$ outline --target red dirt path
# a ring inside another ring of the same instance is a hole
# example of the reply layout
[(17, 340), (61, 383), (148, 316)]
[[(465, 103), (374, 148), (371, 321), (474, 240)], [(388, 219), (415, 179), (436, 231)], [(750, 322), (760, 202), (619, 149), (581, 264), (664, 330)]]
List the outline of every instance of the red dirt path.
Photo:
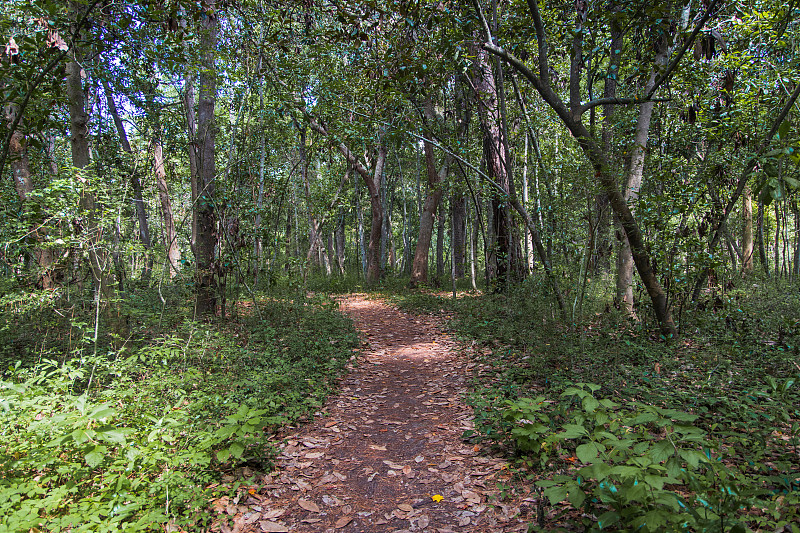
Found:
[(233, 517), (233, 526), (220, 525), (221, 532), (299, 532), (362, 533), (423, 531), (428, 532), (498, 532), (525, 531), (530, 520), (524, 516), (533, 499), (499, 499), (498, 483), (508, 484), (510, 475), (502, 459), (485, 455), (483, 449), (462, 442), (461, 434), (472, 427), (472, 411), (463, 400), (472, 363), (458, 351), (458, 345), (441, 331), (439, 322), (434, 317), (409, 315), (379, 301), (353, 294), (340, 300), (342, 310), (353, 318), (362, 335), (365, 355), (342, 381), (339, 395), (330, 397), (324, 409), (327, 414), (285, 436), (274, 472), (233, 500), (223, 498), (215, 504), (218, 511)]

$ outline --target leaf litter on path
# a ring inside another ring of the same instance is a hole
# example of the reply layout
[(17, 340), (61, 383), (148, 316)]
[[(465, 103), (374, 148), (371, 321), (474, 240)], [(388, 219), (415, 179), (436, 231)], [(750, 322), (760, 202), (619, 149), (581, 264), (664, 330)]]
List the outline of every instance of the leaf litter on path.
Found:
[(501, 501), (500, 485), (509, 488), (510, 474), (503, 458), (486, 455), (480, 447), (467, 445), (461, 439), (462, 432), (474, 428), (472, 411), (463, 401), (473, 364), (459, 350), (459, 345), (442, 332), (436, 317), (408, 315), (382, 302), (352, 294), (339, 300), (343, 311), (352, 317), (366, 342), (361, 360), (341, 381), (339, 393), (331, 398), (313, 421), (299, 428), (289, 428), (283, 436), (275, 471), (261, 477), (261, 483), (241, 487), (245, 493), (235, 502), (227, 500), (213, 503), (220, 517), (211, 530), (222, 532), (251, 533), (262, 531), (373, 533), (390, 531), (461, 532), (500, 532), (525, 531), (532, 518), (526, 515), (533, 499), (524, 487)]

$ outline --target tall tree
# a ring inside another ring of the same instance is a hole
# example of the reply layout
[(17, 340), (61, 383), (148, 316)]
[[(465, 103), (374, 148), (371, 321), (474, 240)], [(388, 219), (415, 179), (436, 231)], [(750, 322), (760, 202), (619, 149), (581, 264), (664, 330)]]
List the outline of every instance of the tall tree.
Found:
[(215, 57), (216, 53), (218, 23), (215, 0), (208, 0), (203, 6), (200, 17), (200, 54), (199, 99), (197, 129), (198, 159), (197, 198), (194, 207), (197, 218), (197, 230), (195, 246), (196, 270), (196, 290), (195, 311), (197, 315), (215, 314), (217, 298), (216, 292), (215, 251), (217, 244), (217, 220), (215, 208), (216, 169), (215, 160), (215, 142), (217, 130), (214, 114), (217, 90)]

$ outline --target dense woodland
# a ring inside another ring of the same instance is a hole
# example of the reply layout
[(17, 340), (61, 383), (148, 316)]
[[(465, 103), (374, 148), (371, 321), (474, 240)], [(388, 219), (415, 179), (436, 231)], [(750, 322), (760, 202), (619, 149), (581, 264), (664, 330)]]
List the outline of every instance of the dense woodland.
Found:
[[(493, 441), (515, 458), (521, 482), (538, 487), (547, 506), (569, 501), (563, 518), (595, 528), (797, 531), (800, 485), (797, 338), (800, 328), (800, 102), (800, 3), (795, 0), (644, 2), (638, 0), (367, 2), (11, 0), (0, 5), (0, 219), (0, 474), (0, 527), (12, 531), (162, 530), (166, 522), (197, 529), (212, 520), (198, 512), (223, 476), (270, 468), (267, 434), (313, 415), (359, 345), (353, 329), (327, 294), (375, 290), (407, 309), (451, 317), (452, 331), (487, 350), (494, 377), (477, 383), (473, 399), (479, 428), (465, 439)], [(572, 449), (584, 469), (562, 459)]]

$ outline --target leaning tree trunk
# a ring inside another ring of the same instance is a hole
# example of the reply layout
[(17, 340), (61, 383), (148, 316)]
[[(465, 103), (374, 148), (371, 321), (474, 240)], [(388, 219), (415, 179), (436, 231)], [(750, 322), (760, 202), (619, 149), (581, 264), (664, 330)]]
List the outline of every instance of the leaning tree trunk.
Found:
[(195, 247), (196, 269), (196, 292), (195, 311), (198, 316), (216, 313), (216, 300), (215, 251), (217, 242), (216, 229), (216, 216), (214, 205), (216, 169), (215, 164), (215, 145), (216, 129), (214, 115), (216, 92), (215, 52), (217, 42), (217, 19), (213, 9), (216, 0), (208, 0), (208, 8), (202, 19), (202, 31), (200, 40), (201, 60), (199, 81), (200, 89), (199, 98), (197, 135), (199, 148), (197, 190), (197, 199), (194, 207), (197, 217), (197, 230)]
[[(145, 254), (146, 258), (142, 270), (142, 279), (149, 279), (152, 269), (153, 260), (152, 258), (150, 233), (145, 204), (143, 198), (141, 181), (134, 170), (131, 174), (131, 183), (133, 190), (134, 203), (139, 229), (139, 237), (145, 250)], [(110, 86), (107, 81), (103, 80), (102, 83), (106, 96), (108, 108), (111, 114), (116, 127), (122, 148), (126, 153), (133, 153), (123, 123), (116, 106)]]
[[(633, 213), (641, 186), (646, 153), (646, 149), (654, 104), (653, 100), (641, 104), (636, 126), (628, 171), (626, 175), (623, 192), (624, 199)], [(634, 263), (630, 244), (626, 235), (623, 233), (618, 252), (617, 261), (616, 296), (618, 303), (629, 315), (633, 315), (633, 277)], [(667, 59), (667, 47), (662, 44), (660, 49), (655, 58), (655, 64), (644, 89), (646, 94), (653, 88), (659, 71)]]

